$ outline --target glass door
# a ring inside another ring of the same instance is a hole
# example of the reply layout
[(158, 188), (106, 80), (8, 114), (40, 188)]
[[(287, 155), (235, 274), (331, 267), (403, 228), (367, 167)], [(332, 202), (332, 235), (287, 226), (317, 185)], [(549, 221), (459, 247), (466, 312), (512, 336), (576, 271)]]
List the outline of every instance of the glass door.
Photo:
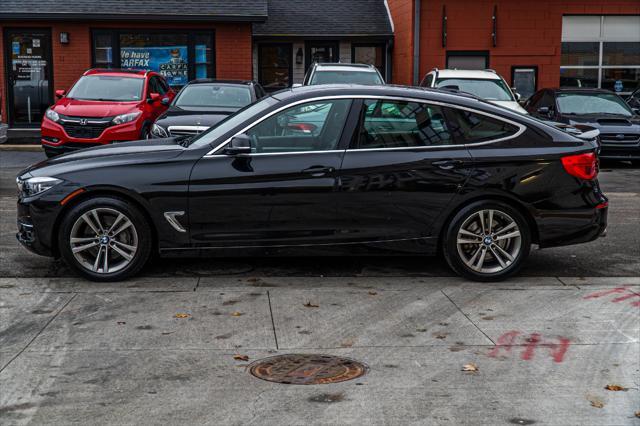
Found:
[(43, 114), (52, 103), (52, 88), (51, 75), (52, 71), (51, 54), (51, 40), (50, 31), (45, 29), (36, 30), (18, 29), (8, 29), (5, 35), (6, 44), (5, 53), (8, 81), (9, 121), (12, 126), (39, 127)]

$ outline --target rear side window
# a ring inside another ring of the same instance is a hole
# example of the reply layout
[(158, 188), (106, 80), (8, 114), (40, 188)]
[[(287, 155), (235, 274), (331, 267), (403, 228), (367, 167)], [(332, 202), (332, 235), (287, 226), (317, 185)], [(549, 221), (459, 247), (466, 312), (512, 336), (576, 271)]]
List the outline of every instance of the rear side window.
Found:
[(451, 118), (450, 126), (452, 134), (459, 140), (465, 143), (482, 142), (507, 137), (516, 134), (519, 129), (517, 126), (498, 119), (464, 110), (452, 108), (449, 111)]
[(445, 145), (453, 143), (442, 109), (438, 106), (406, 101), (382, 100), (364, 100), (360, 130), (355, 145), (355, 149), (396, 148), (407, 147), (419, 147)]

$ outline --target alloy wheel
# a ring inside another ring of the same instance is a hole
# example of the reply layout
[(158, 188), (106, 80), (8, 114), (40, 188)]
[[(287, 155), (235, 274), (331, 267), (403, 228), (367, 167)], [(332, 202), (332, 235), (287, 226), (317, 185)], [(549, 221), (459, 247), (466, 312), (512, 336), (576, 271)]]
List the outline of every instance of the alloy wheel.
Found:
[(457, 250), (460, 257), (466, 266), (475, 272), (491, 274), (503, 271), (513, 264), (521, 252), (522, 244), (522, 237), (520, 229), (516, 221), (506, 213), (496, 209), (484, 209), (472, 213), (461, 225), (457, 234)]
[(73, 256), (83, 268), (98, 274), (107, 274), (117, 272), (125, 268), (133, 261), (138, 249), (138, 235), (132, 220), (124, 214), (112, 208), (94, 208), (81, 215), (75, 222), (71, 230), (69, 243)]

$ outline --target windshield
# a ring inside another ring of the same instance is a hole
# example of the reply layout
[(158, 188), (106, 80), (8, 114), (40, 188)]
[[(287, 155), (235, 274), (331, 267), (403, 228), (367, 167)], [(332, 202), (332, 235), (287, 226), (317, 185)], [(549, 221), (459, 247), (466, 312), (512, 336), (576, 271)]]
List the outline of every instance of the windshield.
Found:
[(68, 98), (83, 100), (115, 101), (122, 102), (139, 101), (142, 97), (144, 78), (138, 78), (116, 76), (92, 75), (81, 77), (72, 88), (67, 95)]
[(448, 86), (454, 86), (457, 90), (469, 93), (487, 101), (514, 101), (511, 92), (502, 80), (476, 79), (450, 78), (444, 78), (436, 81), (436, 88), (442, 88)]
[(196, 84), (186, 86), (179, 94), (175, 102), (175, 106), (186, 107), (209, 107), (232, 108), (241, 108), (252, 102), (251, 98), (251, 94), (248, 86), (211, 85), (207, 84)]
[(611, 93), (559, 93), (557, 97), (558, 109), (563, 114), (587, 115), (588, 114), (613, 114), (627, 116), (633, 116), (632, 112), (626, 104), (618, 95)]
[(189, 141), (189, 144), (198, 147), (202, 147), (208, 144), (221, 143), (220, 138), (253, 116), (265, 110), (278, 102), (275, 98), (268, 96), (255, 103), (248, 105), (232, 114)]
[(375, 85), (380, 85), (385, 84), (377, 72), (367, 71), (345, 71), (316, 71), (313, 76), (310, 82), (310, 85), (330, 84), (352, 84)]

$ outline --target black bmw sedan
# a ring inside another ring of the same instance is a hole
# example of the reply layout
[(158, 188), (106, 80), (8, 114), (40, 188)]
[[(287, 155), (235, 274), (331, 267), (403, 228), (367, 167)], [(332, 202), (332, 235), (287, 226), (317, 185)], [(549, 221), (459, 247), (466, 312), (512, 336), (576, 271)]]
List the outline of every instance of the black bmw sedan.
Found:
[(167, 110), (154, 123), (151, 130), (151, 137), (156, 138), (162, 138), (187, 135), (191, 136), (202, 132), (247, 105), (261, 98), (266, 94), (260, 85), (253, 81), (220, 80), (212, 79), (198, 79), (190, 82), (181, 89)]
[(243, 109), (198, 136), (178, 143), (173, 139), (125, 143), (71, 153), (32, 166), (18, 175), (18, 240), (37, 254), (60, 257), (89, 280), (118, 281), (139, 272), (154, 251), (163, 256), (334, 254), (435, 254), (441, 251), (454, 271), (472, 280), (500, 280), (515, 273), (525, 262), (532, 244), (545, 247), (588, 242), (601, 236), (606, 229), (607, 200), (598, 187), (597, 140), (582, 140), (541, 122), (468, 96), (434, 90), (386, 86), (313, 86), (277, 92)]
[(589, 126), (599, 130), (602, 144), (600, 158), (620, 160), (629, 160), (635, 165), (640, 165), (640, 115), (635, 114), (632, 108), (619, 96), (611, 91), (600, 89), (582, 89), (568, 88), (566, 89), (543, 89), (534, 94), (525, 105), (525, 109), (532, 115), (544, 120), (548, 120), (575, 126)]

